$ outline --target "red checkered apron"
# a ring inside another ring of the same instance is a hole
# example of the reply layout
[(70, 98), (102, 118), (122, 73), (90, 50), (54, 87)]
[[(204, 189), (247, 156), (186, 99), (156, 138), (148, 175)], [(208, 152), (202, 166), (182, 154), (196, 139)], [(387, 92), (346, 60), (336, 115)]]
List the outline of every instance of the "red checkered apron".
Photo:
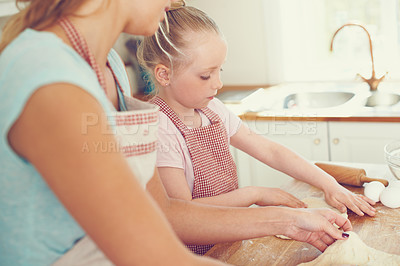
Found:
[[(126, 111), (116, 112), (112, 112), (108, 119), (114, 122), (115, 126), (115, 136), (119, 145), (118, 148), (124, 155), (135, 176), (144, 188), (150, 178), (153, 176), (156, 163), (156, 151), (158, 120), (158, 107), (148, 103), (140, 101), (127, 95), (123, 95)], [(102, 253), (88, 236), (86, 236), (80, 241), (54, 264), (58, 266), (73, 265), (113, 265)], [(64, 30), (75, 50), (80, 56), (86, 60), (96, 73), (98, 79), (101, 86), (105, 89), (105, 78), (88, 47), (85, 40), (69, 20), (64, 18), (59, 21), (60, 25)], [(114, 77), (119, 93), (123, 93), (123, 89), (117, 79), (111, 66), (110, 69)]]
[[(158, 120), (158, 107), (148, 103), (140, 101), (127, 95), (123, 95), (124, 100), (127, 110), (122, 112), (114, 112), (107, 118), (111, 121), (115, 122), (115, 133), (120, 149), (129, 163), (135, 175), (144, 186), (154, 173), (156, 158), (156, 151)], [(100, 85), (105, 89), (105, 78), (87, 45), (85, 40), (70, 21), (65, 17), (58, 22), (64, 30), (74, 49), (94, 70), (98, 78)], [(123, 93), (123, 89), (116, 76), (111, 66), (110, 69), (115, 79), (118, 90)]]
[[(194, 173), (194, 182), (192, 196), (193, 199), (207, 197), (211, 197), (232, 191), (238, 188), (238, 180), (235, 163), (229, 149), (227, 131), (220, 117), (207, 107), (200, 110), (206, 115), (212, 124), (198, 128), (189, 128), (182, 122), (174, 111), (160, 97), (155, 97), (151, 101), (160, 107), (160, 109), (174, 124), (182, 134), (186, 142), (192, 161)], [(202, 255), (206, 253), (213, 245), (187, 245), (194, 252)]]

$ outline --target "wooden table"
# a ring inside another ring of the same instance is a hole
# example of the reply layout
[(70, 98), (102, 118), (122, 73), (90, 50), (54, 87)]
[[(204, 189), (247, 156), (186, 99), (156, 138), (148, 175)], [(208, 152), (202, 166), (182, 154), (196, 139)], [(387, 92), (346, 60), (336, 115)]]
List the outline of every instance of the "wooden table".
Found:
[[(309, 244), (291, 240), (285, 240), (279, 239), (273, 236), (268, 236), (261, 238), (225, 243), (215, 245), (206, 255), (234, 265), (284, 265), (289, 266), (313, 260), (322, 253)], [(350, 211), (348, 212), (349, 218), (353, 226), (353, 231), (357, 232), (362, 240), (369, 246), (386, 252), (400, 255), (400, 208), (396, 209), (391, 209), (384, 206), (378, 202), (375, 207), (377, 211), (376, 215), (372, 217), (367, 216), (361, 217)], [(282, 188), (300, 198), (313, 197), (323, 197), (323, 192), (316, 188), (302, 182), (292, 180)], [(396, 180), (392, 175), (386, 165), (376, 164), (346, 164), (349, 166), (357, 167), (365, 169), (368, 177), (385, 178), (389, 180)], [(356, 193), (363, 194), (363, 188), (347, 186), (345, 187)], [(343, 162), (338, 164), (345, 165)]]

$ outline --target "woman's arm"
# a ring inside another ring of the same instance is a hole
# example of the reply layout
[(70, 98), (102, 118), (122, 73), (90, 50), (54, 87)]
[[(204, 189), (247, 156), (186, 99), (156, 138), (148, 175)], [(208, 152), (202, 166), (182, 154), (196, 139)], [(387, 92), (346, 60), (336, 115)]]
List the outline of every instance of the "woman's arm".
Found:
[[(201, 265), (220, 265), (219, 262), (204, 259), (193, 255), (185, 249), (176, 236), (165, 218), (152, 200), (139, 185), (122, 155), (116, 151), (117, 144), (112, 134), (107, 131), (108, 123), (101, 107), (95, 99), (83, 90), (72, 85), (59, 83), (39, 88), (30, 98), (20, 116), (11, 129), (8, 135), (10, 144), (17, 153), (33, 164), (65, 207), (111, 261), (118, 265)], [(82, 123), (82, 117), (87, 114), (98, 117), (98, 123), (87, 128)], [(107, 151), (96, 149), (96, 145), (111, 148)]]
[(185, 178), (184, 170), (179, 168), (167, 167), (159, 167), (158, 170), (164, 186), (169, 197), (207, 204), (214, 205), (236, 207), (248, 207), (254, 204), (261, 206), (276, 206), (283, 205), (291, 207), (307, 207), (304, 203), (289, 193), (277, 188), (257, 187), (251, 186), (237, 189), (217, 196), (192, 199), (192, 194)]
[(375, 203), (365, 197), (357, 196), (338, 184), (335, 179), (296, 153), (284, 146), (270, 140), (253, 132), (246, 126), (242, 124), (237, 133), (231, 137), (231, 144), (235, 147), (247, 153), (262, 162), (298, 180), (303, 181), (319, 188), (324, 191), (328, 203), (342, 211), (346, 211), (346, 206), (359, 215), (363, 215), (363, 211), (369, 215), (375, 215), (375, 210), (369, 205)]
[(310, 243), (322, 251), (336, 239), (344, 239), (341, 232), (331, 224), (335, 223), (340, 226), (343, 230), (348, 231), (353, 229), (349, 221), (336, 213), (327, 209), (297, 209), (282, 207), (271, 207), (249, 208), (228, 207), (212, 206), (168, 197), (158, 175), (156, 175), (147, 183), (147, 188), (166, 215), (179, 237), (187, 244), (213, 244), (223, 242), (229, 242), (266, 236), (280, 234), (286, 235), (296, 240)]

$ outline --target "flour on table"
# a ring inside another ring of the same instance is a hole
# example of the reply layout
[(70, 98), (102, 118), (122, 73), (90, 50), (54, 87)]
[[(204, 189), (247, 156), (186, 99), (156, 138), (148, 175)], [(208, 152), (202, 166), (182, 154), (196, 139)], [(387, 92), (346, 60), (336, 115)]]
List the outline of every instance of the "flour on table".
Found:
[[(327, 204), (324, 199), (320, 198), (312, 197), (308, 197), (301, 200), (308, 205), (308, 208), (328, 208), (332, 210), (341, 215), (347, 219), (348, 217), (347, 213), (341, 213), (340, 211), (333, 207)], [(283, 235), (276, 235), (276, 237), (283, 239), (292, 239), (288, 237)]]
[(385, 265), (386, 266), (396, 266), (400, 265), (400, 256), (398, 255), (386, 253), (367, 246), (359, 237), (355, 232), (347, 232), (351, 236), (346, 240), (338, 240), (331, 245), (319, 256), (314, 260), (310, 262), (299, 264), (299, 266), (322, 266), (327, 265), (331, 266), (340, 265), (354, 265), (377, 266)]

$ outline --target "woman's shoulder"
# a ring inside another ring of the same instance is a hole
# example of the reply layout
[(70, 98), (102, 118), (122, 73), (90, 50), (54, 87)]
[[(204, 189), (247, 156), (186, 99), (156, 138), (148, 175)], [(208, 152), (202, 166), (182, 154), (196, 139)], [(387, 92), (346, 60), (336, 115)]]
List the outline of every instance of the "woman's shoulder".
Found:
[(59, 83), (67, 83), (72, 84), (87, 92), (95, 98), (102, 106), (107, 113), (110, 109), (108, 99), (99, 84), (95, 73), (87, 63), (77, 53), (54, 34), (47, 32), (41, 32), (28, 29), (23, 32), (4, 49), (0, 56), (0, 98), (12, 104), (4, 105), (0, 106), (0, 111), (5, 111), (9, 114), (4, 120), (0, 119), (1, 126), (8, 127), (13, 123), (18, 116), (28, 100), (36, 90), (44, 86)]
[(32, 91), (42, 86), (53, 83), (62, 82), (70, 83), (80, 87), (85, 90), (98, 97), (100, 96), (97, 78), (94, 72), (84, 59), (79, 56), (72, 48), (67, 45), (53, 33), (36, 31), (31, 29), (27, 29), (14, 40), (4, 50), (0, 56), (0, 87), (12, 87), (18, 90), (14, 93), (24, 93), (24, 91)]
[(48, 32), (42, 32), (30, 29), (26, 29), (6, 47), (0, 57), (0, 69), (6, 71), (11, 68), (14, 71), (23, 70), (24, 75), (28, 75), (32, 73), (43, 71), (50, 71), (48, 75), (62, 69), (62, 73), (77, 72), (81, 72), (83, 69), (90, 70), (90, 66), (85, 66), (84, 61), (71, 47), (67, 45), (59, 38), (55, 34)]

